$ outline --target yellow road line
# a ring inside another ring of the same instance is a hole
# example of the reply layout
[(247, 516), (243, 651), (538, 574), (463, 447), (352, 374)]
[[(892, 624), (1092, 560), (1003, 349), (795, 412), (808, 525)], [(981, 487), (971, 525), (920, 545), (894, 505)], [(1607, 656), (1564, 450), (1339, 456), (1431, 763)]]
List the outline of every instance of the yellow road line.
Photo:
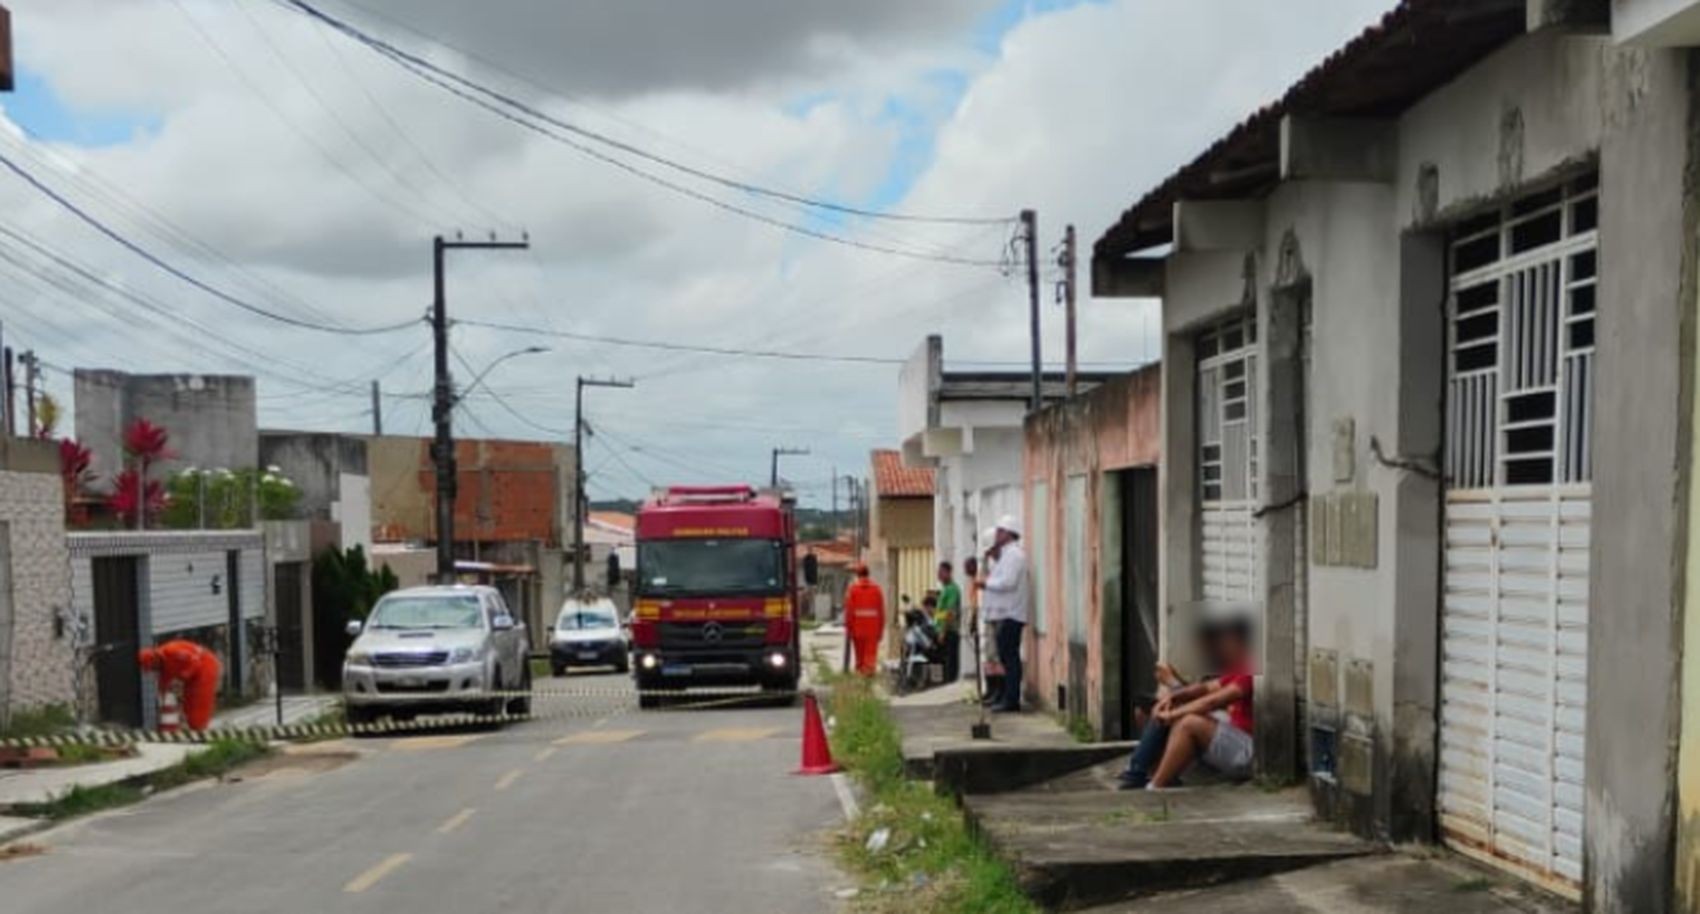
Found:
[(436, 829), (437, 834), (448, 834), (457, 829), (473, 816), (475, 809), (471, 808), (466, 808), (455, 814)]
[(389, 857), (357, 876), (343, 887), (343, 892), (355, 894), (365, 892), (393, 871), (410, 861), (413, 855), (408, 853), (398, 853)]
[(638, 730), (596, 730), (576, 733), (553, 741), (555, 746), (606, 744), (625, 742), (642, 735), (646, 731)]
[(504, 775), (495, 783), (494, 788), (499, 791), (503, 791), (507, 789), (524, 774), (523, 769), (513, 769)]
[(545, 748), (537, 753), (534, 757), (534, 762), (540, 763), (548, 760), (554, 754), (558, 751), (556, 747), (552, 746)]
[(743, 742), (756, 741), (768, 738), (780, 732), (779, 728), (730, 727), (707, 730), (693, 736), (692, 742)]

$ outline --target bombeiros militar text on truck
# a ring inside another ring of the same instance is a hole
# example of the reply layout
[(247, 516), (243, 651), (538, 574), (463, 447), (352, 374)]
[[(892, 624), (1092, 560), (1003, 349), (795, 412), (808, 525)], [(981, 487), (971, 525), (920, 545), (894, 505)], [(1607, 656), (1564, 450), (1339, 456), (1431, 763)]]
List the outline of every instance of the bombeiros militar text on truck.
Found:
[(632, 619), (634, 673), (644, 706), (655, 706), (661, 692), (703, 685), (758, 685), (767, 691), (795, 692), (799, 674), (799, 610), (794, 506), (788, 496), (741, 486), (676, 486), (658, 490), (638, 510), (636, 525), (637, 564)]

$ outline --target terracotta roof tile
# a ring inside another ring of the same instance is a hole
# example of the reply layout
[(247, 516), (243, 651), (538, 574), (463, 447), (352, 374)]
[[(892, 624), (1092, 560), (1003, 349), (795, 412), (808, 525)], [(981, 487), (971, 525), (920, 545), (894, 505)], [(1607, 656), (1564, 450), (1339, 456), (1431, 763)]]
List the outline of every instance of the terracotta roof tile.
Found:
[(935, 491), (934, 471), (930, 468), (909, 467), (904, 464), (900, 452), (892, 450), (877, 450), (872, 453), (872, 462), (874, 473), (874, 489), (876, 497), (932, 497)]

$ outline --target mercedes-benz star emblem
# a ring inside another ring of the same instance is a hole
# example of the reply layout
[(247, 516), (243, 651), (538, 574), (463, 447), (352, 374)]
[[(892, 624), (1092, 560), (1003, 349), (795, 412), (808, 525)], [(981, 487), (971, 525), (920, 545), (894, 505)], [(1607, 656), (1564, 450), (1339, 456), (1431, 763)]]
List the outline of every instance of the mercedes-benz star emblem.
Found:
[(718, 622), (710, 622), (704, 625), (702, 632), (702, 640), (709, 643), (716, 643), (720, 642), (723, 636), (723, 628)]

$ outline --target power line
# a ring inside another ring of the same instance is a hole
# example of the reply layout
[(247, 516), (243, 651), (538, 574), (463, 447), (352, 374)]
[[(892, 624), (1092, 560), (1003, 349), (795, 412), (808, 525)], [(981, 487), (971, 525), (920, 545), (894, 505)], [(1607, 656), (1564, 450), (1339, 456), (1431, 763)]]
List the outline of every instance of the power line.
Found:
[(456, 320), (456, 324), (503, 331), (542, 335), (619, 346), (729, 356), (811, 361), (829, 361), (866, 364), (901, 365), (906, 359), (884, 357), (722, 347), (577, 333), (487, 320), (462, 318)]
[(857, 217), (915, 223), (970, 225), (1012, 224), (1014, 216), (995, 217), (909, 214), (860, 208), (760, 185), (689, 165), (577, 124), (554, 117), (529, 104), (427, 61), (327, 13), (302, 0), (278, 0), (387, 55), (422, 67), (509, 107), (574, 134), (673, 170), (732, 189), (799, 205)]
[[(299, 9), (391, 60), (424, 81), (515, 124), (655, 185), (744, 218), (795, 234), (870, 252), (921, 260), (975, 267), (1004, 267), (1004, 260), (972, 258), (869, 242), (812, 228), (726, 201), (657, 174), (566, 136), (527, 117), (535, 117), (554, 126), (555, 120), (541, 114), (530, 114), (534, 109), (512, 98), (500, 105), (479, 95), (503, 100), (505, 96), (389, 44), (320, 11), (301, 0), (273, 0), (278, 3)], [(584, 129), (568, 125), (557, 129), (585, 133)], [(604, 137), (604, 142), (618, 146), (621, 142)], [(503, 104), (527, 114), (521, 117)], [(472, 87), (470, 92), (456, 83)]]
[(349, 335), (369, 335), (393, 332), (414, 327), (418, 319), (383, 326), (355, 328), (319, 323), (290, 316), (254, 304), (210, 284), (171, 264), (109, 226), (43, 182), (4, 153), (0, 153), (0, 163), (36, 190), (98, 232), (164, 272), (227, 303), (254, 314), (288, 325), (322, 332)]

